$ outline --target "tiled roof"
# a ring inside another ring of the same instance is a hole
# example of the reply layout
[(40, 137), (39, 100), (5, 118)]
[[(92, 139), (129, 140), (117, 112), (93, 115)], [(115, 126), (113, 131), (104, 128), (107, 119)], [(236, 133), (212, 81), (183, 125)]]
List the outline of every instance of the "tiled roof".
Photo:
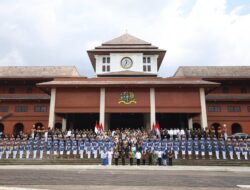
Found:
[(191, 77), (210, 78), (250, 78), (250, 66), (185, 66), (183, 67), (179, 67), (175, 74), (174, 73), (174, 77)]
[(0, 78), (44, 78), (63, 77), (78, 77), (79, 75), (78, 71), (77, 70), (74, 66), (1, 66), (0, 69)]

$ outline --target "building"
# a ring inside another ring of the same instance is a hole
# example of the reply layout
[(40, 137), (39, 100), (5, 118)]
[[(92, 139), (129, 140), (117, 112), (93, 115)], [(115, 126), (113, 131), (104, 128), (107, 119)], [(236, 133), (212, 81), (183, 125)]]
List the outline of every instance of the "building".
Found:
[(221, 127), (227, 127), (229, 134), (242, 131), (250, 134), (250, 96), (249, 92), (250, 72), (250, 67), (179, 67), (173, 77), (162, 78), (157, 75), (166, 52), (151, 44), (128, 34), (124, 34), (87, 52), (97, 77), (89, 78), (79, 75), (75, 67), (0, 67), (0, 80), (1, 84), (0, 91), (0, 129), (8, 134), (22, 130), (29, 132), (32, 125), (50, 127), (62, 127), (63, 131), (68, 128), (87, 129), (93, 129), (97, 121), (107, 129), (124, 128), (126, 127), (135, 128), (145, 127), (150, 129), (154, 123), (158, 122), (162, 128), (200, 128), (213, 127), (217, 129)]

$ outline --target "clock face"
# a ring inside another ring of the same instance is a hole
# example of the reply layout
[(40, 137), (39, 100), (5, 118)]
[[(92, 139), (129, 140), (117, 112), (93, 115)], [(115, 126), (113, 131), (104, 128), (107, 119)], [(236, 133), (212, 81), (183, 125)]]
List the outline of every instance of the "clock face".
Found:
[(125, 69), (128, 69), (132, 67), (133, 63), (132, 59), (128, 57), (124, 57), (123, 59), (122, 57), (121, 63), (121, 67)]

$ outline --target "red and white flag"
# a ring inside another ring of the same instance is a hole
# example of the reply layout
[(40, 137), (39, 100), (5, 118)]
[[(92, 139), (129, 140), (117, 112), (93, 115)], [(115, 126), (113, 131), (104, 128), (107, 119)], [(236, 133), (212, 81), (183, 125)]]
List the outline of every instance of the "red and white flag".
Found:
[(98, 133), (102, 133), (104, 130), (102, 124), (96, 123), (95, 128), (94, 130), (96, 134)]
[(153, 130), (155, 131), (159, 138), (161, 138), (160, 131), (160, 126), (158, 122), (155, 124), (153, 124)]
[(100, 127), (99, 123), (96, 123), (94, 131), (96, 132), (94, 133), (98, 133), (100, 129)]

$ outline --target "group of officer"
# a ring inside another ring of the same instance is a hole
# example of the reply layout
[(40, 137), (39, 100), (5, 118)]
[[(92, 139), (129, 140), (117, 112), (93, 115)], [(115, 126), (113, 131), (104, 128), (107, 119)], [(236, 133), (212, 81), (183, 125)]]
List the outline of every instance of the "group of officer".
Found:
[(8, 138), (0, 139), (0, 159), (2, 159), (4, 154), (6, 159), (11, 159), (9, 158), (18, 159), (16, 158), (23, 159), (40, 159), (42, 160), (44, 156), (48, 159), (57, 158), (62, 158), (66, 157), (69, 158), (73, 156), (75, 159), (79, 156), (82, 160), (85, 154), (87, 158), (91, 158), (92, 154), (94, 158), (96, 158), (104, 152), (111, 151), (113, 152), (114, 145), (113, 141), (108, 138), (104, 140), (99, 140), (91, 139), (91, 140), (75, 137), (71, 137), (53, 136), (55, 137), (41, 138), (37, 137), (33, 138), (26, 138), (20, 139), (19, 137), (15, 138)]
[[(56, 136), (47, 138), (41, 137), (20, 138), (18, 137), (4, 138), (0, 139), (0, 159), (4, 158), (7, 159), (13, 158), (14, 159), (43, 159), (44, 155), (47, 159), (58, 158), (62, 158), (67, 157), (68, 159), (72, 157), (83, 159), (85, 154), (87, 158), (95, 157), (93, 158), (101, 157), (108, 152), (113, 153), (116, 144), (110, 136), (103, 140), (89, 139), (84, 139), (80, 137), (68, 136)], [(143, 141), (140, 146), (140, 152), (155, 152), (159, 155), (165, 152), (174, 152), (174, 158), (177, 159), (181, 156), (183, 160), (187, 158), (192, 159), (194, 155), (196, 159), (200, 158), (205, 159), (207, 155), (210, 160), (213, 156), (217, 159), (227, 159), (227, 154), (229, 159), (233, 160), (235, 156), (239, 161), (241, 158), (248, 160), (250, 153), (250, 139), (232, 139), (224, 140), (224, 138), (210, 137), (209, 136), (205, 139), (204, 137), (198, 138), (198, 137), (186, 139), (183, 135), (181, 138), (177, 138), (149, 140), (149, 139)]]
[(247, 160), (250, 155), (250, 139), (234, 139), (236, 138), (224, 140), (224, 138), (217, 138), (215, 135), (212, 139), (209, 135), (206, 140), (203, 136), (202, 138), (195, 137), (194, 139), (190, 138), (186, 139), (185, 137), (172, 139), (173, 138), (151, 141), (147, 141), (149, 140), (144, 141), (142, 146), (142, 150), (148, 152), (152, 151), (157, 153), (159, 155), (164, 152), (169, 151), (174, 153), (174, 158), (177, 159), (181, 155), (182, 159), (186, 159), (187, 156), (190, 159), (192, 159), (194, 155), (196, 160), (200, 158), (205, 159), (207, 154), (209, 159), (212, 159), (215, 155), (215, 159), (219, 160), (222, 156), (222, 159), (227, 159), (228, 154), (229, 159), (233, 160), (235, 155), (239, 161), (243, 156), (243, 159)]

